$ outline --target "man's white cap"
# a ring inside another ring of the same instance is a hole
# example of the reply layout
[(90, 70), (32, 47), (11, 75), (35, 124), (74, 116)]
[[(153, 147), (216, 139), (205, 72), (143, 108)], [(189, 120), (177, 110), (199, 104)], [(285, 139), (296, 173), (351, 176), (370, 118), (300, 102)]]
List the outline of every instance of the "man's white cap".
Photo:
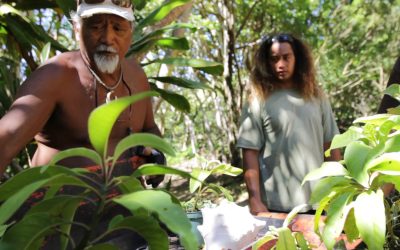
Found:
[(77, 15), (83, 18), (86, 18), (96, 14), (112, 14), (120, 16), (124, 18), (129, 21), (133, 21), (134, 19), (133, 11), (132, 7), (127, 7), (127, 8), (116, 5), (111, 1), (113, 0), (104, 0), (103, 2), (95, 4), (88, 4), (84, 2), (86, 1), (82, 1), (82, 3), (78, 5), (77, 10)]

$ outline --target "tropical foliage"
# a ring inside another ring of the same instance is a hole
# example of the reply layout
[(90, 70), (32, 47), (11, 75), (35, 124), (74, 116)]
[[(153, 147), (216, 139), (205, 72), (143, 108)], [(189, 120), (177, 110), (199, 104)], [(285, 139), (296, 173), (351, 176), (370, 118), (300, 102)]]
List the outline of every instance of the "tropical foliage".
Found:
[[(340, 162), (325, 162), (322, 167), (309, 173), (302, 182), (323, 178), (315, 186), (310, 202), (320, 204), (315, 216), (315, 230), (322, 238), (328, 249), (332, 249), (335, 243), (335, 239), (344, 231), (350, 241), (359, 237), (365, 242), (369, 249), (383, 249), (386, 241), (386, 235), (390, 238), (399, 237), (395, 235), (390, 235), (394, 230), (389, 230), (387, 235), (386, 225), (393, 223), (393, 215), (397, 217), (397, 208), (390, 207), (384, 198), (384, 194), (381, 188), (388, 183), (394, 184), (396, 189), (400, 191), (400, 115), (399, 108), (393, 108), (386, 114), (375, 115), (356, 119), (353, 125), (344, 133), (334, 138), (330, 149), (345, 147), (344, 160)], [(396, 84), (391, 86), (386, 93), (392, 93), (399, 101), (400, 85)], [(319, 220), (324, 210), (326, 214), (326, 220), (322, 232), (319, 231)], [(394, 202), (394, 207), (398, 206), (398, 202)]]
[[(174, 154), (173, 148), (166, 142), (154, 135), (138, 133), (128, 136), (119, 142), (113, 154), (109, 156), (107, 149), (109, 135), (113, 125), (122, 111), (132, 103), (143, 98), (154, 96), (154, 93), (149, 92), (119, 99), (97, 108), (90, 114), (88, 126), (90, 141), (94, 149), (80, 148), (73, 148), (58, 153), (47, 166), (30, 168), (21, 172), (0, 186), (1, 200), (2, 204), (0, 208), (1, 237), (0, 244), (0, 249), (35, 249), (42, 245), (45, 238), (51, 236), (60, 238), (61, 250), (70, 247), (77, 249), (106, 249), (118, 249), (110, 243), (104, 243), (104, 239), (112, 233), (122, 229), (128, 229), (136, 232), (146, 239), (150, 249), (168, 249), (169, 242), (167, 234), (160, 223), (179, 236), (181, 244), (187, 249), (198, 249), (197, 242), (195, 236), (191, 231), (191, 225), (179, 202), (174, 196), (163, 190), (145, 190), (142, 186), (138, 177), (146, 175), (165, 174), (178, 174), (184, 177), (190, 177), (187, 173), (164, 166), (149, 164), (141, 167), (130, 176), (113, 177), (114, 167), (123, 152), (132, 147), (140, 145), (149, 146), (169, 154)], [(80, 168), (72, 169), (56, 165), (63, 159), (78, 156), (87, 157), (100, 167), (100, 171), (92, 173)], [(12, 216), (34, 191), (45, 186), (47, 190), (43, 199), (39, 201), (18, 221), (13, 221)], [(108, 229), (99, 236), (94, 233), (100, 221), (106, 219), (104, 215), (107, 210), (114, 209), (117, 204), (126, 208), (131, 212), (130, 216), (117, 215), (109, 221)], [(84, 224), (80, 221), (75, 221), (74, 216), (83, 203), (91, 203), (94, 207), (88, 224)], [(72, 224), (84, 229), (84, 235), (78, 243), (71, 235)], [(76, 194), (57, 192), (66, 185), (74, 187), (80, 187), (81, 191)], [(115, 189), (119, 190), (117, 195), (109, 195)]]

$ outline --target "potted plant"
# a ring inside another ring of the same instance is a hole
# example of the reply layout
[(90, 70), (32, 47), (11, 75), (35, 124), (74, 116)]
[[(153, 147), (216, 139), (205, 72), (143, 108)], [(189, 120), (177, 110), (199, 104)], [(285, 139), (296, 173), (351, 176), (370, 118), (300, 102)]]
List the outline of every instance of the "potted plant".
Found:
[[(394, 237), (392, 228), (387, 229), (386, 225), (392, 225), (398, 215), (399, 207), (399, 201), (392, 203), (393, 208), (386, 202), (382, 187), (391, 182), (397, 191), (400, 189), (400, 110), (399, 107), (389, 110), (389, 114), (380, 114), (356, 119), (353, 125), (344, 133), (335, 137), (332, 142), (331, 147), (325, 154), (329, 154), (331, 148), (344, 148), (344, 159), (339, 162), (325, 162), (320, 168), (309, 173), (302, 182), (316, 180), (322, 178), (315, 185), (311, 198), (311, 203), (318, 203), (320, 207), (316, 210), (314, 225), (315, 232), (319, 234), (328, 249), (332, 249), (338, 236), (344, 231), (349, 241), (359, 238), (371, 249), (377, 250), (385, 248), (386, 237)], [(400, 100), (400, 85), (393, 85), (385, 91)], [(319, 231), (319, 220), (324, 210), (326, 214), (326, 219), (322, 231)]]
[[(145, 190), (137, 178), (144, 175), (167, 174), (178, 174), (184, 177), (189, 177), (188, 173), (164, 166), (149, 164), (143, 166), (136, 170), (132, 176), (112, 177), (113, 169), (119, 157), (128, 148), (140, 145), (152, 147), (169, 154), (174, 155), (174, 150), (170, 145), (160, 138), (152, 134), (138, 133), (130, 135), (119, 142), (112, 156), (107, 153), (108, 138), (113, 125), (122, 111), (132, 103), (140, 99), (156, 95), (156, 92), (145, 92), (132, 96), (118, 99), (95, 109), (91, 114), (88, 122), (89, 136), (93, 149), (83, 148), (75, 148), (63, 151), (56, 155), (49, 165), (27, 169), (18, 174), (0, 186), (0, 230), (0, 249), (38, 249), (48, 235), (59, 237), (60, 249), (118, 249), (114, 246), (102, 240), (109, 235), (121, 229), (134, 230), (146, 240), (150, 249), (168, 249), (168, 236), (164, 229), (164, 226), (179, 236), (182, 245), (187, 249), (198, 249), (198, 244), (194, 235), (191, 231), (191, 225), (179, 201), (171, 194), (162, 190)], [(87, 170), (80, 168), (71, 169), (57, 165), (58, 161), (73, 156), (88, 157), (100, 167), (100, 173), (90, 174)], [(30, 209), (20, 221), (9, 221), (9, 219), (34, 191), (45, 186), (47, 191), (43, 199)], [(107, 208), (112, 208), (116, 203), (130, 211), (130, 215), (125, 217), (119, 215), (111, 219), (105, 232), (100, 235), (94, 234), (100, 220)], [(95, 212), (91, 214), (89, 219), (90, 223), (86, 224), (74, 221), (75, 213), (82, 202), (90, 203), (95, 207)], [(59, 189), (65, 185), (79, 187), (83, 190), (75, 195), (71, 194), (65, 195), (57, 193)], [(72, 225), (83, 228), (83, 237), (79, 242), (75, 242), (71, 234)], [(108, 192), (113, 189), (117, 189), (119, 194), (109, 197)]]
[(202, 214), (200, 210), (205, 207), (211, 207), (215, 206), (214, 200), (209, 196), (213, 194), (216, 198), (223, 197), (229, 201), (233, 201), (233, 198), (229, 190), (218, 184), (207, 182), (210, 177), (216, 175), (222, 175), (237, 176), (242, 173), (242, 169), (234, 167), (228, 164), (216, 160), (208, 161), (202, 157), (198, 157), (201, 166), (193, 168), (191, 172), (191, 177), (189, 183), (189, 191), (193, 195), (191, 199), (181, 204), (185, 209), (192, 224), (192, 230), (196, 235), (199, 243), (202, 244), (204, 243), (203, 239), (200, 233), (197, 229), (197, 226), (202, 224)]

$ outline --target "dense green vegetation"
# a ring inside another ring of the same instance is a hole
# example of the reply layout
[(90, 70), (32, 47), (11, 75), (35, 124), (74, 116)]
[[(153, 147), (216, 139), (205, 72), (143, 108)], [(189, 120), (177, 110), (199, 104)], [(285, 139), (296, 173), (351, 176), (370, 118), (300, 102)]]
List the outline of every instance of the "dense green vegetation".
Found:
[[(237, 124), (242, 104), (245, 100), (245, 88), (255, 46), (264, 35), (273, 32), (291, 32), (307, 41), (314, 53), (320, 83), (330, 98), (340, 129), (345, 130), (356, 117), (373, 114), (376, 110), (391, 69), (398, 54), (400, 39), (400, 1), (392, 0), (373, 1), (331, 0), (299, 0), (295, 1), (261, 0), (224, 1), (220, 0), (168, 1), (147, 1), (135, 0), (137, 25), (131, 52), (144, 65), (153, 87), (163, 94), (163, 98), (156, 99), (154, 106), (158, 123), (167, 139), (187, 157), (196, 154), (238, 164), (240, 156), (234, 147), (237, 133)], [(0, 115), (7, 110), (18, 86), (43, 60), (57, 52), (76, 48), (71, 25), (65, 14), (75, 7), (74, 0), (60, 1), (4, 0), (0, 10), (0, 103)], [(209, 65), (213, 70), (198, 71), (190, 59), (200, 59), (221, 63), (224, 71), (217, 64)], [(24, 150), (22, 156), (14, 162), (15, 168), (26, 164), (29, 150)], [(180, 77), (186, 79), (182, 82), (164, 76)], [(52, 47), (49, 52), (45, 46), (49, 41)], [(184, 58), (189, 60), (182, 61), (175, 58)], [(176, 94), (184, 95), (186, 101)]]

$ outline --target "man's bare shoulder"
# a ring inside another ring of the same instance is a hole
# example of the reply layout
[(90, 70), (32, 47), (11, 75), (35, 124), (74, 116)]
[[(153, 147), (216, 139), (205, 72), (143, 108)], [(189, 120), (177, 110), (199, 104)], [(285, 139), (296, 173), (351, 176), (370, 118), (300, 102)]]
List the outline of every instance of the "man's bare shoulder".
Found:
[(139, 64), (135, 58), (129, 58), (124, 60), (123, 64), (124, 72), (124, 80), (130, 85), (134, 86), (136, 90), (141, 91), (145, 91), (150, 89), (150, 88), (147, 77), (143, 69), (140, 64)]
[(49, 59), (31, 74), (22, 85), (20, 91), (20, 95), (22, 95), (34, 91), (58, 91), (64, 84), (68, 84), (74, 82), (79, 82), (79, 74), (78, 65), (82, 64), (82, 60), (78, 52), (67, 52), (55, 56)]

